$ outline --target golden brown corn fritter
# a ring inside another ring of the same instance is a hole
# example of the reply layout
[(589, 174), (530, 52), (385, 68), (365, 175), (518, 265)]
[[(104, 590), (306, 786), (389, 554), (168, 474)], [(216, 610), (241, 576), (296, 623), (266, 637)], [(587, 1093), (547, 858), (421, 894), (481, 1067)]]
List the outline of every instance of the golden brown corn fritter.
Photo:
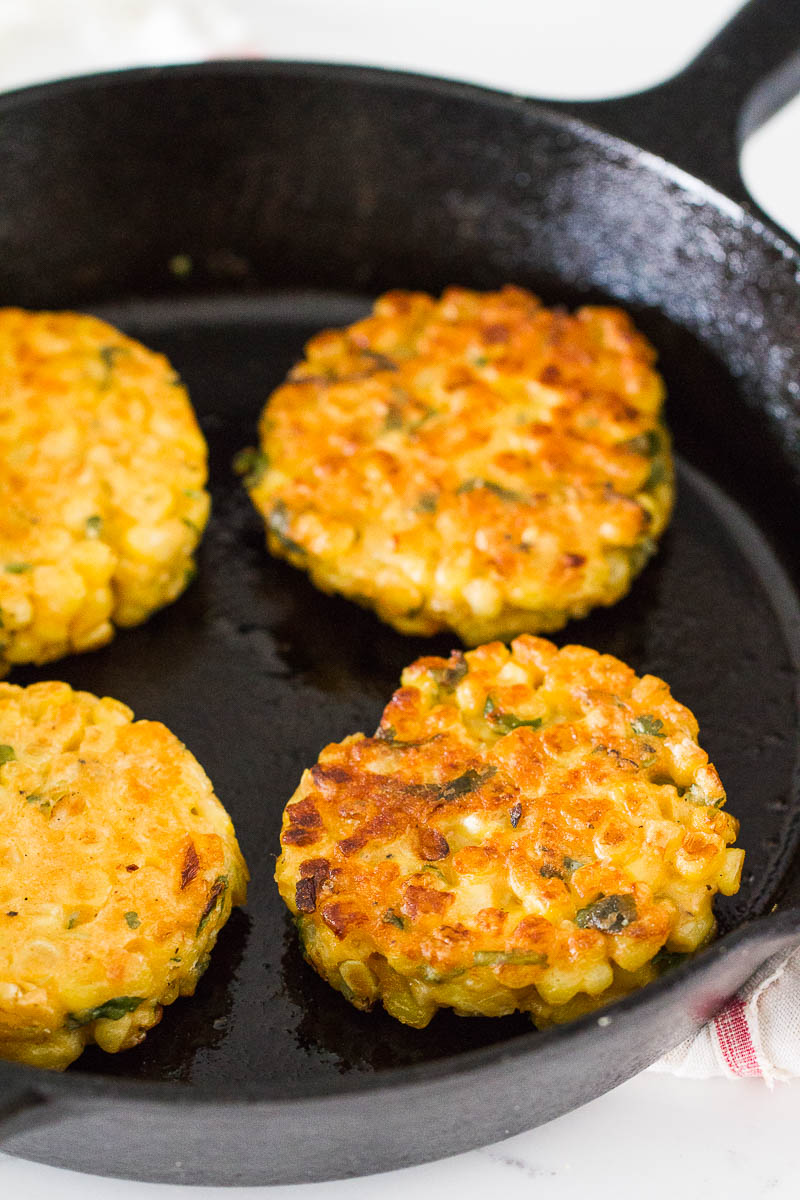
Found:
[(297, 924), (307, 959), (328, 982), (361, 1009), (381, 1000), (389, 1013), (407, 1024), (424, 1027), (441, 1005), (467, 1016), (528, 1011), (538, 1026), (568, 1020), (650, 981), (668, 960), (701, 947), (714, 934), (713, 895), (737, 891), (744, 851), (731, 848), (739, 823), (720, 809), (726, 794), (698, 739), (693, 713), (673, 699), (666, 683), (651, 675), (640, 678), (620, 660), (576, 645), (560, 649), (542, 639), (522, 635), (509, 648), (497, 642), (443, 658), (422, 658), (406, 670), (373, 738), (357, 734), (325, 749), (286, 807), (276, 879)]
[(111, 640), (115, 625), (135, 625), (182, 593), (193, 571), (193, 554), (207, 520), (206, 446), (185, 391), (169, 362), (94, 317), (71, 313), (33, 313), (15, 309), (0, 309), (0, 676), (14, 663), (49, 661), (73, 652), (93, 649)]
[(548, 631), (622, 597), (654, 549), (672, 511), (673, 475), (668, 433), (662, 421), (663, 383), (653, 367), (655, 352), (620, 309), (585, 307), (573, 314), (546, 308), (528, 292), (512, 286), (487, 294), (452, 287), (438, 300), (420, 293), (391, 292), (378, 299), (372, 315), (348, 328), (322, 332), (308, 343), (305, 359), (270, 399), (261, 418), (261, 450), (239, 456), (250, 494), (266, 523), (269, 550), (307, 571), (319, 588), (349, 596), (404, 633), (428, 634), (451, 628), (468, 644), (524, 632)]
[(247, 873), (230, 820), (198, 762), (160, 722), (132, 721), (132, 712), (120, 702), (72, 690), (66, 683), (50, 682), (23, 688), (0, 683), (0, 1057), (45, 1067), (63, 1069), (92, 1041), (111, 1053), (136, 1045), (161, 1018), (162, 1006), (193, 992), (231, 907), (245, 901)]

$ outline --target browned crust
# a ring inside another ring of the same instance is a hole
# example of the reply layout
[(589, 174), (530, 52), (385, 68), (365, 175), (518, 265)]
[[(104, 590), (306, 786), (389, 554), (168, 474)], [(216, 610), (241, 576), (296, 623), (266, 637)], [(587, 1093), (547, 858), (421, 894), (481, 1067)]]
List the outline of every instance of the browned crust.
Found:
[(252, 499), (266, 520), (269, 549), (308, 571), (320, 587), (350, 595), (404, 632), (427, 633), (450, 627), (469, 643), (559, 627), (567, 618), (619, 599), (648, 557), (670, 514), (673, 484), (668, 436), (662, 422), (663, 383), (654, 369), (654, 350), (619, 308), (582, 307), (573, 314), (545, 307), (525, 289), (508, 287), (487, 294), (451, 287), (438, 299), (419, 293), (390, 292), (378, 300), (372, 315), (344, 330), (327, 330), (310, 341), (304, 360), (270, 399), (261, 420), (262, 462), (248, 478)]
[(286, 808), (276, 879), (289, 908), (303, 917), (306, 952), (317, 969), (348, 993), (355, 985), (337, 982), (342, 965), (354, 980), (354, 961), (380, 975), (382, 961), (406, 980), (435, 980), (451, 989), (439, 1002), (483, 1012), (480, 994), (456, 999), (459, 978), (504, 984), (523, 1008), (536, 1006), (517, 989), (530, 988), (557, 1004), (571, 972), (599, 992), (635, 977), (660, 949), (691, 950), (714, 931), (710, 900), (731, 867), (727, 849), (735, 839), (738, 822), (719, 808), (726, 798), (716, 772), (697, 742), (697, 721), (659, 678), (638, 676), (614, 657), (523, 635), (509, 649), (497, 642), (451, 658), (423, 657), (406, 670), (374, 737), (354, 736), (325, 749)]

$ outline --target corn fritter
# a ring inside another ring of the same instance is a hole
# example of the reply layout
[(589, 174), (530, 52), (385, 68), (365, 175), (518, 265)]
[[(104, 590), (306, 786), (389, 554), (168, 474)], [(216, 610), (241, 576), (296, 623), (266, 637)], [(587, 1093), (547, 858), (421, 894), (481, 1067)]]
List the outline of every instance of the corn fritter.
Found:
[(231, 907), (244, 902), (248, 875), (232, 825), (201, 766), (173, 734), (157, 721), (132, 721), (132, 712), (118, 701), (72, 690), (66, 683), (47, 682), (23, 688), (0, 682), (0, 1058), (62, 1070), (92, 1041), (111, 1053), (136, 1045), (160, 1018), (163, 1005), (193, 992)]
[(497, 642), (445, 658), (424, 657), (407, 668), (373, 738), (357, 734), (325, 748), (286, 807), (276, 877), (282, 897), (296, 919), (306, 958), (329, 983), (360, 1009), (380, 1002), (398, 1020), (422, 1028), (442, 1005), (461, 1015), (497, 1016), (525, 1010), (539, 1026), (571, 1019), (649, 982), (666, 964), (703, 946), (714, 934), (713, 897), (738, 890), (744, 852), (733, 846), (739, 823), (720, 809), (726, 798), (718, 774), (697, 742), (698, 723), (659, 677), (637, 675), (620, 660), (577, 645), (558, 649), (544, 640), (523, 634), (509, 648)]
[(209, 498), (206, 489), (206, 447), (184, 387), (167, 360), (94, 317), (72, 313), (34, 313), (12, 308), (0, 310), (0, 647), (0, 675), (15, 663), (44, 663), (67, 654), (96, 648), (111, 640), (115, 626), (135, 625), (176, 598), (191, 578), (194, 553), (209, 514)]
[(648, 559), (670, 516), (674, 487), (669, 435), (662, 419), (664, 384), (652, 365), (656, 354), (625, 313), (616, 308), (584, 307), (573, 314), (545, 307), (528, 291), (510, 286), (492, 294), (451, 287), (439, 298), (396, 290), (379, 298), (371, 315), (345, 329), (323, 331), (308, 343), (305, 359), (269, 399), (260, 423), (260, 451), (242, 454), (240, 463), (251, 498), (265, 520), (269, 551), (306, 570), (321, 590), (341, 593), (369, 608), (404, 634), (431, 634), (450, 628), (467, 644), (560, 628), (568, 620), (619, 600)]

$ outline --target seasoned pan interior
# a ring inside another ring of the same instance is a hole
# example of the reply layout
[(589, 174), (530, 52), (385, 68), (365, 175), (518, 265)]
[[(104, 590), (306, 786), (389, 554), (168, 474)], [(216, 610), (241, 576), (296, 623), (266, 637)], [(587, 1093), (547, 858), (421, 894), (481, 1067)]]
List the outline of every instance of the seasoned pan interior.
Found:
[[(305, 966), (272, 878), (282, 807), (323, 745), (358, 729), (371, 733), (404, 665), (423, 652), (446, 652), (457, 643), (446, 635), (431, 641), (404, 638), (345, 600), (321, 595), (301, 573), (267, 556), (261, 524), (230, 466), (236, 450), (253, 442), (261, 405), (316, 329), (357, 319), (370, 304), (367, 296), (307, 290), (161, 298), (105, 304), (94, 311), (170, 357), (186, 381), (210, 446), (214, 513), (200, 553), (199, 577), (184, 597), (139, 629), (125, 631), (100, 652), (13, 674), (19, 684), (52, 677), (130, 703), (137, 716), (164, 720), (202, 761), (233, 818), (253, 876), (248, 907), (231, 918), (195, 997), (176, 1002), (140, 1048), (114, 1057), (89, 1049), (70, 1071), (234, 1086), (273, 1077), (287, 1079), (287, 1092), (329, 1093), (344, 1072), (380, 1072), (534, 1032), (525, 1018), (461, 1019), (443, 1012), (422, 1032), (403, 1027), (380, 1012), (358, 1013)], [(755, 417), (745, 417), (731, 378), (707, 350), (653, 311), (632, 309), (658, 347), (669, 388), (668, 412), (679, 458), (679, 497), (672, 528), (626, 600), (554, 635), (560, 645), (573, 640), (618, 655), (639, 671), (661, 674), (699, 718), (702, 740), (728, 789), (730, 809), (740, 818), (747, 861), (741, 893), (718, 906), (723, 931), (766, 909), (781, 878), (797, 815), (796, 785), (798, 624), (797, 596), (780, 562), (795, 492), (777, 456), (770, 472), (758, 466), (764, 440)], [(577, 297), (566, 290), (545, 294), (546, 301), (573, 303)]]

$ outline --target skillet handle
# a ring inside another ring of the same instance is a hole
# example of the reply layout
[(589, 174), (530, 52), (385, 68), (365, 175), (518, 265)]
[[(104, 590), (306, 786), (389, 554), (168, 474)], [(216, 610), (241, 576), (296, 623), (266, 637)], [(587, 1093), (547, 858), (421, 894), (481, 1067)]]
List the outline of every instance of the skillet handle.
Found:
[(683, 71), (664, 83), (633, 96), (590, 102), (569, 102), (553, 105), (661, 156), (741, 202), (753, 207), (739, 171), (739, 154), (744, 140), (800, 91), (800, 0), (750, 0)]

